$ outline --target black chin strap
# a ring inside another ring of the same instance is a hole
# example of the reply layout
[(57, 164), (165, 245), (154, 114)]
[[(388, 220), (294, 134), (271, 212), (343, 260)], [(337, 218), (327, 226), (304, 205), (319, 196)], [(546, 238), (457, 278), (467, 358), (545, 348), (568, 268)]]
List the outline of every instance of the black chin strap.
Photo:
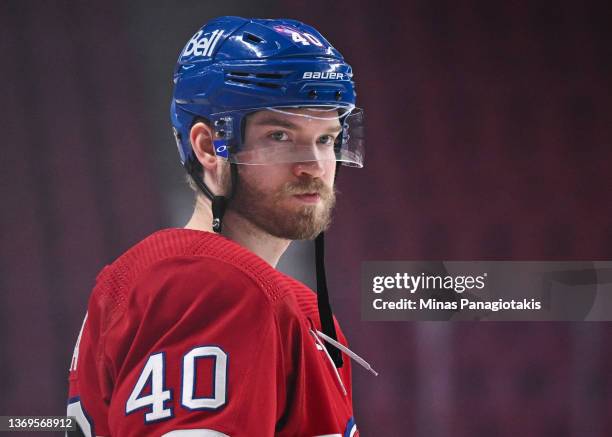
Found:
[(211, 200), (213, 218), (212, 225), (213, 232), (222, 233), (222, 221), (228, 203), (235, 192), (237, 180), (237, 171), (236, 164), (232, 163), (230, 164), (231, 184), (230, 194), (227, 196), (221, 196), (215, 195), (203, 181), (201, 177), (192, 165), (186, 166), (189, 174), (205, 196)]
[[(317, 286), (317, 304), (323, 333), (335, 340), (338, 341), (337, 335), (334, 322), (332, 309), (330, 304), (326, 278), (325, 265), (325, 255), (324, 232), (322, 232), (315, 238), (315, 259)], [(336, 367), (340, 369), (343, 365), (342, 355), (340, 350), (326, 342), (324, 344)], [(334, 186), (338, 175), (341, 164), (337, 161), (334, 182)]]
[[(317, 290), (317, 304), (323, 333), (337, 341), (338, 340), (328, 293), (326, 278), (325, 265), (324, 256), (325, 258), (324, 232), (322, 232), (315, 238), (315, 256), (316, 268)], [(343, 366), (343, 361), (341, 351), (335, 347), (330, 347), (329, 343), (324, 344), (336, 367), (339, 368)]]

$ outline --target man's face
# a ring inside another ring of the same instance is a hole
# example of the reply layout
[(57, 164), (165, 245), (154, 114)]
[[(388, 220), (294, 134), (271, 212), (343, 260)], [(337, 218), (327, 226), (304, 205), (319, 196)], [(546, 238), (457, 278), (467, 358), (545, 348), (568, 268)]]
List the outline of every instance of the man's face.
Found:
[(310, 118), (320, 117), (320, 113), (311, 109), (292, 109), (290, 114), (264, 110), (249, 115), (246, 122), (244, 148), (261, 157), (270, 152), (270, 161), (284, 153), (293, 154), (303, 161), (258, 165), (238, 164), (238, 181), (234, 196), (229, 205), (231, 209), (271, 235), (289, 240), (312, 239), (329, 226), (333, 207), (335, 203), (334, 180), (336, 165), (333, 144), (341, 129), (338, 118)]

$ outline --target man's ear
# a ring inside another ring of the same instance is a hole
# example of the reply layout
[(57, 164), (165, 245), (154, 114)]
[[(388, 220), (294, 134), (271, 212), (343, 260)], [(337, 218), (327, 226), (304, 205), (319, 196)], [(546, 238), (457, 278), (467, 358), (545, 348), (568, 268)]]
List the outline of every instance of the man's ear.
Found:
[(214, 153), (213, 146), (213, 133), (210, 127), (203, 122), (197, 122), (192, 127), (190, 131), (190, 139), (193, 150), (196, 157), (204, 169), (210, 171), (216, 169), (217, 159)]

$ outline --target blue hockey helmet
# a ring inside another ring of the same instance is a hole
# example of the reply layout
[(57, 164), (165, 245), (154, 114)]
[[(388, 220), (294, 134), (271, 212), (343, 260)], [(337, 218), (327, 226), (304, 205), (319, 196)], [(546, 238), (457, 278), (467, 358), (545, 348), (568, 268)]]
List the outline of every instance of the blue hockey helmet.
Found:
[[(196, 161), (189, 138), (190, 129), (198, 119), (207, 119), (214, 131), (214, 151), (217, 156), (237, 164), (263, 164), (328, 159), (350, 166), (363, 167), (363, 112), (355, 106), (355, 93), (352, 70), (337, 50), (315, 29), (298, 21), (286, 19), (248, 19), (237, 17), (219, 17), (209, 22), (192, 36), (180, 54), (174, 73), (174, 89), (171, 106), (171, 119), (181, 161), (188, 169)], [(258, 144), (247, 151), (243, 143), (246, 115), (265, 109), (272, 110), (285, 116), (299, 116), (310, 120), (337, 120), (339, 134), (332, 140), (333, 153), (313, 153), (311, 145)], [(309, 108), (306, 114), (302, 108)]]

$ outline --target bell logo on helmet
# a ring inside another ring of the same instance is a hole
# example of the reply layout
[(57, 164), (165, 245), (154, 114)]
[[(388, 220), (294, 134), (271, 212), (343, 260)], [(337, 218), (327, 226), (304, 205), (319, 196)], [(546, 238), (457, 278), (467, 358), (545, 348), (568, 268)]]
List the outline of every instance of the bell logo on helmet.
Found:
[(334, 79), (343, 80), (344, 78), (344, 73), (330, 72), (318, 72), (308, 71), (303, 73), (303, 79)]
[(203, 30), (200, 30), (193, 36), (187, 44), (182, 55), (183, 56), (211, 56), (216, 45), (223, 33), (223, 30), (215, 30), (209, 35), (202, 38)]

